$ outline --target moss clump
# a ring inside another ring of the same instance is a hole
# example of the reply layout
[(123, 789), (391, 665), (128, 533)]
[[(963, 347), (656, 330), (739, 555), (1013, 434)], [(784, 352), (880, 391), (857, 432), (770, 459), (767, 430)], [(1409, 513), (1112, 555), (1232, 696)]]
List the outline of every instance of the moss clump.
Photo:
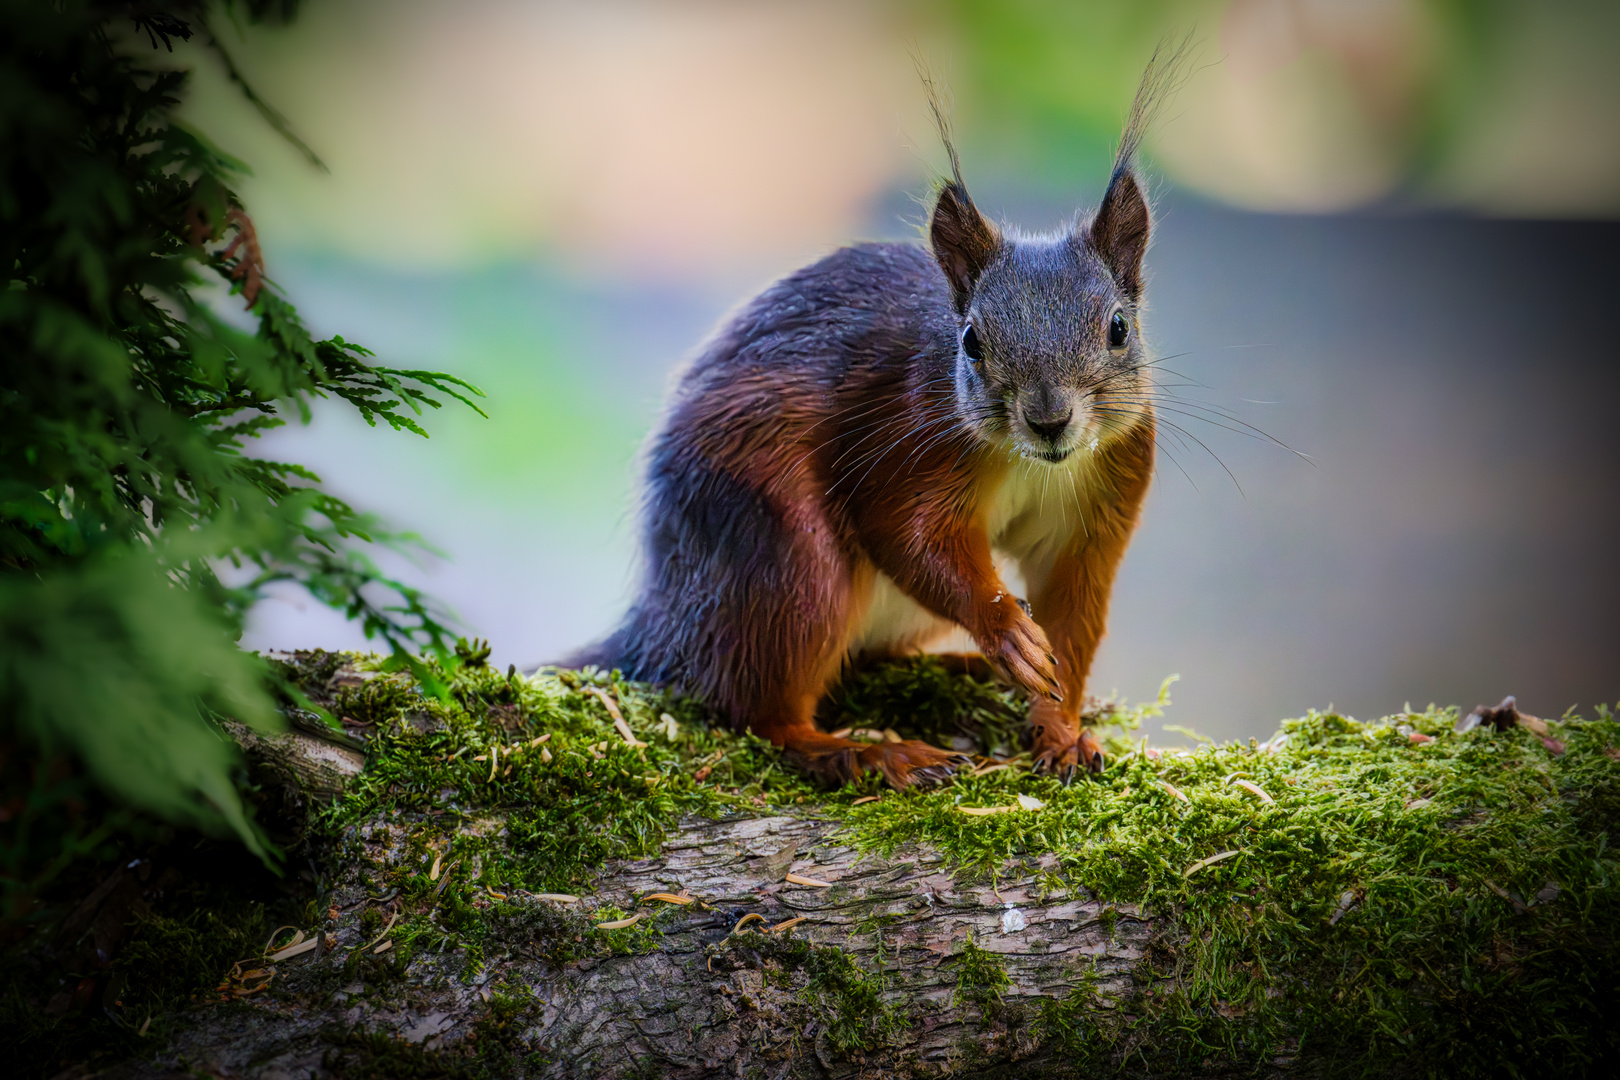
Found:
[(435, 670), (450, 688), (446, 700), (428, 697), (403, 673), (381, 671), (376, 660), (363, 660), (370, 677), (363, 687), (341, 691), (340, 706), (362, 714), (370, 732), (371, 765), (325, 814), (326, 832), (335, 842), (354, 838), (348, 830), (380, 820), (399, 823), (385, 839), (390, 852), (377, 883), (398, 887), (414, 898), (445, 893), (431, 867), (453, 876), (452, 890), (562, 892), (579, 885), (608, 858), (645, 856), (656, 851), (667, 830), (685, 814), (709, 815), (790, 805), (813, 794), (811, 783), (785, 767), (769, 743), (710, 724), (706, 712), (694, 702), (598, 672), (545, 674), (530, 678), (469, 664), (450, 672)]
[(524, 1027), (534, 1013), (531, 996), (520, 987), (502, 985), (491, 994), (486, 1009), (477, 1021), (470, 1042), (477, 1059), (477, 1071), (482, 1077), (505, 1078), (524, 1074), (545, 1064), (545, 1055), (536, 1052), (523, 1041)]
[(842, 1054), (875, 1049), (907, 1026), (904, 1010), (882, 1000), (882, 974), (865, 972), (845, 951), (832, 947), (814, 947), (810, 951), (803, 967), (810, 977), (805, 992), (807, 999), (819, 1009), (825, 1021), (828, 1040), (833, 1049)]
[[(1592, 722), (1569, 717), (1553, 726), (1562, 754), (1525, 729), (1454, 734), (1455, 710), (1431, 708), (1368, 724), (1327, 712), (1285, 722), (1279, 740), (1164, 754), (1115, 738), (1108, 770), (1097, 782), (1068, 786), (1011, 769), (844, 811), (850, 838), (862, 848), (888, 853), (904, 842), (930, 842), (964, 865), (993, 870), (1008, 860), (1047, 852), (1057, 857), (1048, 883), (1173, 918), (1175, 928), (1127, 1001), (1109, 1003), (1129, 1020), (1112, 1040), (1082, 1039), (1094, 1051), (1122, 1039), (1163, 1070), (1210, 1058), (1250, 1063), (1295, 1050), (1351, 1070), (1402, 1067), (1433, 1075), (1489, 1073), (1505, 1067), (1540, 1074), (1587, 1075), (1620, 1056), (1615, 1031), (1601, 1020), (1602, 1002), (1620, 998), (1620, 961), (1610, 932), (1620, 914), (1620, 866), (1608, 842), (1620, 728), (1605, 709)], [(1043, 801), (1043, 809), (972, 818), (955, 807), (1009, 805), (1021, 793)], [(1047, 1010), (1048, 1030), (1064, 1031), (1064, 1016)]]
[(818, 719), (828, 731), (844, 726), (894, 729), (943, 747), (975, 745), (988, 752), (1011, 754), (1030, 742), (1027, 728), (1028, 702), (1023, 694), (1008, 687), (952, 673), (938, 658), (916, 655), (859, 670), (833, 688), (818, 710)]
[(323, 1065), (337, 1080), (474, 1080), (481, 1075), (474, 1062), (459, 1055), (426, 1050), (383, 1033), (357, 1029), (333, 1030), (324, 1033), (330, 1048), (323, 1054)]
[[(1122, 1056), (1115, 1051), (1118, 1010), (1104, 1008), (1112, 1003), (1103, 1001), (1097, 990), (1098, 977), (1094, 966), (1083, 971), (1079, 984), (1062, 997), (1047, 998), (1040, 1003), (1030, 1032), (1060, 1059), (1075, 1062), (1080, 1068), (1101, 1069)], [(1103, 1027), (1103, 1016), (1113, 1021), (1108, 1028)]]
[(971, 1004), (979, 1009), (982, 1023), (989, 1024), (1000, 1011), (1004, 994), (1011, 982), (1002, 961), (993, 953), (984, 949), (972, 940), (968, 940), (957, 958), (957, 988), (953, 1000), (959, 1004)]
[(723, 947), (728, 951), (741, 951), (765, 965), (766, 980), (792, 986), (795, 972), (804, 978), (800, 996), (822, 1025), (829, 1047), (840, 1056), (869, 1052), (889, 1042), (908, 1027), (907, 1011), (883, 1000), (884, 984), (882, 973), (865, 971), (845, 950), (830, 946), (816, 946), (802, 939), (744, 931), (730, 936)]
[(371, 679), (358, 688), (343, 687), (339, 690), (332, 711), (344, 721), (366, 726), (395, 719), (419, 703), (421, 696), (414, 686), (402, 679)]

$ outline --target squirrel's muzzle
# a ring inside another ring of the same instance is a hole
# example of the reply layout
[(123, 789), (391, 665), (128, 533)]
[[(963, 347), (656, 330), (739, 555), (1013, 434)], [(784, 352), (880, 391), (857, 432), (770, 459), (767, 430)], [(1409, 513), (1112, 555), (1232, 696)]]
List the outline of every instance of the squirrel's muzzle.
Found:
[(1033, 435), (1056, 448), (1062, 443), (1073, 418), (1073, 407), (1066, 404), (1056, 408), (1043, 410), (1026, 406), (1022, 411), (1025, 424)]

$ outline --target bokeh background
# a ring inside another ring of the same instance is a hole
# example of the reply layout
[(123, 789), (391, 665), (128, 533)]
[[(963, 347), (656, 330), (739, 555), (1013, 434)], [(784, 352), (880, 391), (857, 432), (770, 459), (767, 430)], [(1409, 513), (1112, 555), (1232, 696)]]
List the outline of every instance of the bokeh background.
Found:
[[(1434, 701), (1469, 706), (1514, 692), (1528, 711), (1553, 714), (1620, 698), (1620, 460), (1615, 419), (1620, 396), (1620, 5), (1559, 0), (1203, 0), (1088, 3), (1077, 0), (584, 2), (312, 0), (290, 29), (214, 27), (242, 70), (331, 167), (323, 174), (267, 130), (205, 50), (176, 56), (199, 69), (184, 118), (256, 171), (242, 187), (274, 276), (318, 330), (363, 342), (395, 365), (452, 370), (487, 390), (489, 420), (449, 409), (428, 419), (432, 439), (364, 437), (341, 409), (265, 439), (268, 454), (313, 466), (339, 494), (420, 535), (444, 555), (389, 563), (442, 600), (503, 664), (551, 660), (609, 628), (627, 601), (634, 568), (635, 461), (673, 371), (727, 311), (774, 277), (853, 239), (918, 237), (922, 201), (943, 160), (926, 117), (919, 62), (950, 88), (968, 183), (984, 209), (1031, 229), (1053, 227), (1097, 199), (1136, 79), (1157, 41), (1194, 35), (1193, 63), (1147, 144), (1158, 207), (1147, 330), (1181, 398), (1144, 522), (1123, 569), (1092, 690), (1141, 699), (1179, 672), (1170, 721), (1223, 738), (1269, 735), (1278, 720), (1317, 705), (1368, 717)], [(357, 628), (297, 593), (280, 593), (257, 609), (245, 643), (253, 647), (364, 647)]]

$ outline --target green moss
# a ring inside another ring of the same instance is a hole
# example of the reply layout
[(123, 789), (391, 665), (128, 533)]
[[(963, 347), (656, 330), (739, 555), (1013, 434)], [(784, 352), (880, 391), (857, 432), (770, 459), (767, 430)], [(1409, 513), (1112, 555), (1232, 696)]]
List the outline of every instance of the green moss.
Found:
[(372, 679), (359, 688), (344, 688), (339, 691), (332, 711), (342, 718), (366, 725), (391, 720), (418, 703), (420, 696), (412, 686), (402, 680), (392, 679)]
[(810, 976), (805, 992), (807, 999), (819, 1008), (826, 1022), (828, 1041), (835, 1051), (843, 1054), (874, 1049), (907, 1026), (904, 1010), (882, 1000), (883, 981), (880, 973), (865, 972), (845, 951), (832, 947), (814, 947), (803, 966)]
[(840, 727), (893, 728), (940, 746), (950, 747), (955, 739), (968, 739), (986, 751), (1010, 754), (1029, 741), (1027, 726), (1028, 702), (1023, 694), (1006, 687), (950, 673), (937, 658), (915, 655), (858, 671), (834, 688), (818, 709), (818, 718), (829, 731)]
[(544, 1055), (535, 1053), (522, 1039), (527, 1022), (533, 1014), (532, 996), (525, 993), (524, 988), (502, 985), (491, 994), (485, 1010), (475, 1024), (470, 1042), (477, 1059), (479, 1074), (491, 1078), (505, 1078), (525, 1073), (523, 1066), (534, 1067), (544, 1064)]
[(593, 952), (602, 952), (612, 955), (639, 955), (655, 951), (663, 936), (661, 926), (677, 916), (675, 910), (668, 908), (641, 912), (641, 918), (631, 926), (608, 930), (601, 929), (599, 924), (622, 921), (631, 914), (616, 906), (610, 905), (594, 911), (590, 917), (587, 939)]
[(153, 915), (135, 922), (130, 940), (120, 950), (115, 965), (119, 987), (117, 995), (128, 1017), (161, 1016), (217, 982), (236, 960), (257, 956), (272, 928), (263, 904), (240, 901), (222, 909), (209, 906), (178, 911), (172, 916)]
[[(275, 925), (300, 918), (308, 907), (300, 893), (287, 894), (259, 862), (234, 843), (203, 842), (192, 836), (182, 842), (146, 848), (146, 866), (166, 867), (156, 878), (141, 878), (147, 900), (132, 906), (109, 966), (91, 954), (93, 933), (78, 941), (58, 940), (53, 923), (44, 921), (36, 935), (0, 953), (0, 1032), (7, 1051), (8, 1074), (50, 1076), (77, 1062), (103, 1065), (154, 1049), (174, 1029), (183, 1011), (203, 1001), (218, 1001), (213, 991), (236, 960), (257, 956)], [(85, 876), (71, 902), (56, 910), (64, 916), (115, 867), (105, 867)], [(66, 1011), (47, 1011), (50, 1001), (65, 990), (74, 996)]]
[[(729, 937), (722, 948), (728, 951), (741, 950), (764, 961), (773, 962), (783, 973), (798, 973), (805, 977), (800, 996), (822, 1024), (830, 1047), (839, 1055), (868, 1052), (884, 1045), (909, 1026), (906, 1011), (883, 1000), (884, 979), (881, 971), (867, 971), (846, 952), (836, 947), (814, 945), (800, 938), (772, 936), (757, 932), (740, 932)], [(772, 978), (769, 966), (764, 973), (767, 979), (780, 985), (791, 985), (791, 978)]]
[(969, 939), (957, 957), (957, 986), (954, 1001), (959, 1004), (971, 1004), (979, 1009), (982, 1021), (987, 1024), (994, 1019), (1000, 1010), (1004, 994), (1010, 983), (1005, 967), (997, 955), (984, 949)]
[(323, 1056), (323, 1065), (337, 1080), (472, 1080), (480, 1075), (474, 1064), (459, 1055), (430, 1051), (380, 1032), (370, 1032), (357, 1028), (325, 1033), (329, 1048)]
[[(565, 891), (584, 882), (607, 858), (651, 855), (680, 818), (790, 805), (815, 793), (809, 781), (785, 767), (775, 749), (754, 737), (711, 726), (700, 705), (601, 673), (589, 678), (573, 673), (526, 678), (466, 665), (449, 677), (450, 703), (424, 697), (402, 673), (379, 674), (352, 696), (373, 711), (372, 764), (325, 816), (329, 836), (389, 814), (410, 815), (405, 857), (387, 871), (386, 882), (420, 896), (439, 887), (427, 874), (436, 855), (455, 877), (457, 891), (469, 885), (497, 890)], [(617, 729), (603, 697), (613, 700), (640, 746), (631, 745)], [(495, 822), (496, 835), (486, 835), (482, 822)]]
[(1064, 1060), (1092, 1066), (1099, 1064), (1094, 1058), (1105, 1060), (1112, 1058), (1112, 1038), (1104, 1037), (1097, 1019), (1110, 1014), (1101, 1008), (1104, 1004), (1097, 991), (1098, 975), (1094, 965), (1082, 971), (1079, 983), (1064, 996), (1046, 998), (1041, 1002), (1031, 1027), (1032, 1033), (1047, 1047)]
[[(568, 891), (610, 858), (650, 856), (682, 816), (786, 808), (808, 801), (843, 820), (847, 842), (885, 855), (916, 841), (935, 846), (964, 870), (998, 873), (1008, 862), (1055, 854), (1047, 888), (1084, 890), (1105, 902), (1105, 926), (1128, 904), (1172, 920), (1128, 998), (1101, 1012), (1126, 1017), (1106, 1031), (1093, 1022), (1088, 988), (1042, 1008), (1035, 1026), (1063, 1045), (1084, 1043), (1099, 1066), (1126, 1053), (1166, 1068), (1212, 1055), (1243, 1063), (1294, 1051), (1373, 1068), (1399, 1060), (1437, 1074), (1502, 1062), (1579, 1072), (1616, 1051), (1610, 1042), (1566, 1038), (1571, 1026), (1594, 1025), (1599, 991), (1618, 991), (1614, 947), (1604, 930), (1618, 913), (1607, 835), (1616, 818), (1616, 763), (1603, 752), (1620, 741), (1612, 716), (1557, 724), (1569, 752), (1555, 757), (1529, 731), (1452, 733), (1455, 711), (1433, 708), (1369, 724), (1322, 712), (1283, 724), (1284, 741), (1155, 754), (1127, 734), (1166, 703), (1108, 711), (1110, 767), (1100, 779), (1067, 787), (1017, 768), (960, 778), (949, 787), (853, 806), (872, 781), (820, 794), (760, 741), (710, 725), (700, 706), (597, 671), (525, 679), (469, 664), (450, 674), (450, 704), (423, 698), (401, 674), (374, 678), (355, 700), (395, 714), (375, 720), (374, 764), (327, 817), (331, 831), (386, 816), (404, 830), (404, 859), (378, 863), (380, 881), (418, 900), (436, 897), (439, 932), (480, 958), (492, 890)], [(1014, 695), (919, 658), (858, 673), (826, 705), (835, 720), (1015, 750), (1022, 707)], [(882, 980), (837, 951), (798, 958), (839, 1051), (869, 1050), (904, 1023), (881, 1003)], [(557, 960), (656, 948), (656, 926), (645, 921), (623, 931), (554, 928)], [(1001, 988), (981, 956), (965, 951), (957, 995), (990, 1017)], [(1010, 805), (1021, 794), (1041, 800), (1043, 808), (971, 818), (956, 807)], [(640, 748), (621, 737), (599, 693), (616, 701)], [(448, 887), (426, 876), (435, 857), (451, 868)], [(530, 743), (546, 733), (550, 763)], [(1529, 906), (1553, 882), (1560, 895)], [(1238, 852), (1188, 874), (1201, 859)], [(1237, 785), (1252, 782), (1271, 803)], [(1433, 738), (1417, 746), (1408, 730)]]
[[(579, 892), (608, 858), (651, 856), (682, 817), (793, 806), (816, 794), (808, 780), (783, 766), (777, 751), (752, 736), (713, 726), (697, 703), (620, 680), (608, 672), (566, 672), (529, 678), (490, 669), (470, 645), (449, 669), (433, 668), (431, 675), (449, 688), (444, 698), (424, 694), (410, 676), (372, 658), (356, 658), (368, 681), (340, 690), (336, 713), (367, 725), (370, 765), (334, 805), (322, 811), (317, 836), (350, 881), (374, 895), (398, 893), (403, 920), (393, 933), (399, 956), (453, 952), (475, 972), (484, 964), (487, 950), (518, 940), (533, 957), (557, 966), (588, 957), (641, 953), (656, 948), (670, 913), (656, 910), (631, 927), (602, 931), (596, 926), (630, 913), (604, 909), (590, 918), (505, 902), (514, 892)], [(286, 669), (289, 679), (315, 698), (331, 673), (299, 658)], [(369, 906), (360, 917), (364, 936), (380, 932), (383, 916)], [(620, 730), (606, 702), (618, 709), (634, 744)]]
[[(711, 724), (702, 706), (598, 671), (524, 677), (488, 669), (472, 647), (441, 678), (448, 696), (425, 696), (411, 678), (362, 659), (372, 678), (340, 692), (334, 712), (368, 726), (370, 765), (310, 834), (342, 888), (388, 899), (399, 912), (389, 955), (354, 952), (332, 978), (395, 994), (406, 978), (463, 979), (507, 957), (553, 965), (658, 950), (675, 908), (658, 908), (629, 928), (597, 929), (631, 912), (606, 907), (590, 912), (523, 901), (520, 892), (583, 892), (608, 858), (652, 856), (683, 817), (810, 810), (841, 822), (839, 842), (886, 855), (915, 842), (935, 847), (960, 874), (1036, 873), (1041, 887), (1098, 900), (1105, 934), (1126, 914), (1154, 915), (1157, 933), (1126, 987), (1105, 997), (1095, 970), (1081, 971), (1067, 996), (1015, 1003), (1058, 1073), (1170, 1073), (1207, 1059), (1243, 1070), (1282, 1054), (1332, 1073), (1596, 1075), (1620, 1058), (1620, 1038), (1601, 1013), (1620, 993), (1615, 941), (1620, 876), (1610, 841), (1620, 814), (1620, 726), (1609, 712), (1552, 723), (1567, 752), (1556, 755), (1529, 731), (1452, 733), (1455, 710), (1429, 708), (1370, 723), (1318, 712), (1283, 724), (1284, 741), (1155, 753), (1129, 732), (1166, 702), (1108, 711), (1108, 771), (1069, 787), (1016, 766), (854, 806), (876, 781), (820, 791), (759, 740)], [(865, 968), (846, 952), (779, 935), (736, 934), (712, 957), (759, 967), (768, 984), (798, 994), (835, 1054), (855, 1056), (893, 1044), (911, 1021), (883, 944), (887, 914), (859, 923), (880, 942), (877, 961)], [(164, 907), (139, 927), (117, 963), (130, 973), (124, 998), (157, 1013), (152, 1032), (242, 956), (255, 955), (273, 921), (239, 889), (231, 902)], [(857, 674), (830, 705), (838, 722), (1017, 750), (1017, 701), (925, 658)], [(472, 1039), (451, 1054), (419, 1054), (358, 1034), (336, 1035), (330, 1056), (339, 1075), (506, 1076), (530, 1067), (522, 989), (495, 994)], [(1010, 976), (989, 951), (969, 942), (957, 957), (955, 1002), (1011, 1027)], [(102, 1020), (102, 1030), (38, 1023), (23, 1045), (26, 1060), (53, 1063), (74, 1039), (97, 1041), (101, 1061), (136, 1051), (131, 1033)], [(330, 659), (291, 671), (313, 698), (332, 672)], [(1042, 806), (975, 818), (958, 806), (1007, 806), (1032, 795)], [(387, 917), (369, 902), (350, 915), (369, 939)], [(617, 729), (602, 694), (618, 707), (637, 747)], [(308, 926), (319, 916), (304, 909), (273, 920)], [(38, 1011), (11, 992), (11, 1016)]]
[[(1554, 726), (1568, 753), (1554, 755), (1529, 731), (1452, 733), (1455, 710), (1431, 709), (1369, 724), (1321, 712), (1282, 725), (1288, 739), (1274, 750), (1239, 744), (1159, 757), (1116, 737), (1108, 771), (1099, 781), (1070, 787), (1012, 770), (960, 781), (949, 789), (894, 798), (844, 811), (850, 838), (863, 849), (891, 853), (903, 843), (930, 842), (967, 867), (991, 868), (1026, 855), (1054, 853), (1061, 884), (1175, 919), (1175, 962), (1167, 972), (1143, 971), (1133, 1000), (1111, 1004), (1134, 1018), (1118, 1038), (1150, 1041), (1158, 1069), (1211, 1056), (1252, 1063), (1295, 1046), (1350, 1070), (1385, 1068), (1395, 1061), (1433, 1075), (1488, 1072), (1506, 1065), (1532, 1072), (1579, 1074), (1615, 1057), (1618, 1044), (1599, 1019), (1599, 1003), (1620, 992), (1620, 970), (1609, 928), (1616, 924), (1615, 857), (1607, 845), (1620, 730), (1606, 710), (1590, 723), (1571, 718)], [(1045, 801), (1044, 809), (970, 818), (955, 806), (1007, 805), (1020, 793)], [(1087, 1000), (1082, 993), (1068, 1013), (1055, 1006), (1042, 1015), (1056, 1038), (1073, 1032)], [(1201, 860), (1229, 850), (1239, 853), (1188, 874)], [(1253, 782), (1275, 801), (1267, 803), (1234, 782)], [(1090, 1031), (1087, 1046), (1115, 1045)], [(1414, 745), (1407, 730), (1433, 738)]]

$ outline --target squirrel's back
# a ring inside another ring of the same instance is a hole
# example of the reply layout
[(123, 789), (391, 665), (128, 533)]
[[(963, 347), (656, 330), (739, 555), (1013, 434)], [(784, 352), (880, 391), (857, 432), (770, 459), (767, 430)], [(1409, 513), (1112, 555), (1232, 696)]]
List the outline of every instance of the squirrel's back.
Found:
[(747, 618), (748, 582), (769, 580), (794, 534), (847, 549), (855, 540), (837, 484), (839, 468), (882, 445), (850, 447), (851, 433), (876, 432), (887, 411), (904, 409), (907, 394), (947, 372), (956, 342), (949, 287), (933, 255), (916, 244), (866, 243), (845, 247), (773, 283), (729, 318), (682, 372), (665, 415), (646, 448), (641, 514), (642, 579), (636, 601), (614, 633), (563, 661), (564, 665), (620, 669), (625, 677), (678, 685), (699, 693), (712, 688), (712, 663), (694, 671), (690, 657), (712, 654), (720, 642), (691, 640), (694, 629), (716, 624), (703, 613), (727, 606), (736, 617)]
[[(761, 376), (794, 380), (786, 390), (800, 385), (834, 393), (854, 369), (901, 362), (927, 340), (949, 343), (954, 337), (947, 284), (933, 257), (918, 244), (866, 243), (845, 247), (774, 282), (732, 316), (704, 347), (681, 378), (674, 408), (690, 397), (700, 396), (737, 379)], [(666, 418), (665, 433), (679, 428)]]

